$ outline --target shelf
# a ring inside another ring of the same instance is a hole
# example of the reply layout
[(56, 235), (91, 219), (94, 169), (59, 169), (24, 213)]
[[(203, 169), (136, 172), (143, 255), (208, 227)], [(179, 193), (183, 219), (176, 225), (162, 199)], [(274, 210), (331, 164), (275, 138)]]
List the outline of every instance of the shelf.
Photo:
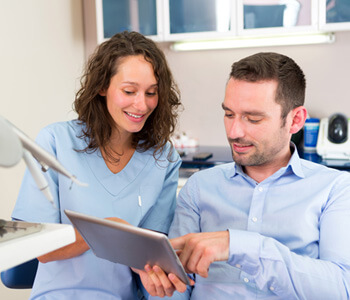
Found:
[(42, 255), (67, 245), (73, 243), (75, 240), (75, 232), (72, 226), (67, 224), (43, 224), (43, 227), (41, 231), (22, 237), (6, 241), (0, 243), (0, 271), (3, 271)]

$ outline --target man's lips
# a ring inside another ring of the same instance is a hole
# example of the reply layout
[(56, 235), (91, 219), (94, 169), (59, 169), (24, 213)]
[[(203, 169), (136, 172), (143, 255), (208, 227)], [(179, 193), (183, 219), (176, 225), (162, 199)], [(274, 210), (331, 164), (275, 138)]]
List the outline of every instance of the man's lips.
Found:
[(252, 144), (242, 144), (232, 143), (232, 146), (235, 152), (240, 153), (244, 153), (249, 151), (253, 146)]

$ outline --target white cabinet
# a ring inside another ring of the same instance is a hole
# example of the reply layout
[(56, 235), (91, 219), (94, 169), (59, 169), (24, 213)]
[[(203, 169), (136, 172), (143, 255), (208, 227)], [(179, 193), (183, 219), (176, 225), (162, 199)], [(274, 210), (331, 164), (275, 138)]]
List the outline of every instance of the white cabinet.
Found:
[(84, 18), (84, 24), (87, 52), (91, 53), (97, 45), (109, 38), (116, 33), (125, 30), (134, 30), (150, 37), (156, 41), (172, 41), (185, 39), (202, 38), (216, 38), (224, 36), (231, 36), (236, 34), (236, 25), (235, 14), (236, 0), (83, 0)]
[[(226, 37), (249, 36), (253, 35), (260, 36), (276, 35), (294, 33), (311, 33), (322, 30), (329, 31), (335, 26), (350, 29), (350, 0), (206, 0), (83, 0), (84, 10), (86, 45), (88, 55), (95, 49), (96, 45), (111, 37), (114, 33), (126, 30), (134, 30), (150, 37), (156, 41), (166, 41), (216, 39)], [(330, 6), (333, 1), (335, 6)]]
[(191, 39), (203, 39), (216, 38), (236, 35), (236, 18), (235, 13), (236, 5), (236, 1), (230, 0), (164, 0), (164, 41), (173, 41)]
[(238, 35), (261, 35), (282, 34), (306, 32), (316, 32), (318, 29), (318, 0), (237, 0), (237, 17), (238, 15), (237, 25)]
[(89, 56), (94, 50), (96, 46), (111, 37), (116, 33), (126, 30), (131, 31), (137, 31), (152, 38), (157, 41), (163, 41), (163, 4), (164, 0), (83, 0), (84, 22), (85, 39), (86, 55)]
[(103, 30), (103, 34), (104, 38), (111, 38), (116, 32), (120, 32), (125, 30), (132, 31), (137, 31), (148, 36), (155, 36), (158, 34), (157, 27), (157, 9), (155, 0), (130, 1), (126, 0), (102, 0)]

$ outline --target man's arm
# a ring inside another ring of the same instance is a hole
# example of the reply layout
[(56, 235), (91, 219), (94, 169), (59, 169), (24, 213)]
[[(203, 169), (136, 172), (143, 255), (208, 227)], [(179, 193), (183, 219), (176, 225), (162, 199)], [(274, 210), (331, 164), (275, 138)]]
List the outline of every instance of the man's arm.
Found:
[(348, 299), (350, 292), (350, 239), (348, 234), (350, 227), (350, 213), (349, 188), (341, 184), (334, 189), (319, 218), (319, 223), (318, 253), (312, 253), (314, 258), (294, 252), (280, 242), (272, 238), (264, 236), (254, 232), (245, 232), (238, 230), (230, 230), (230, 253), (228, 263), (241, 270), (241, 278), (246, 281), (248, 280), (262, 290), (269, 290), (282, 298), (292, 297), (304, 299)]
[(215, 261), (227, 261), (229, 256), (229, 231), (222, 231), (220, 232), (214, 232), (192, 233), (187, 235), (172, 239), (171, 243), (174, 249), (177, 249), (180, 260), (184, 267), (187, 273), (196, 273), (203, 277), (208, 277), (209, 265)]
[[(203, 277), (207, 277), (210, 264), (215, 261), (224, 261), (228, 259), (228, 263), (234, 267), (241, 269), (242, 280), (253, 283), (261, 290), (268, 290), (283, 298), (308, 299), (315, 297), (319, 299), (348, 299), (349, 285), (349, 265), (340, 265), (334, 262), (320, 259), (314, 259), (291, 252), (288, 248), (274, 239), (262, 236), (258, 233), (230, 230), (230, 250), (231, 252), (228, 258), (228, 232), (200, 233), (190, 234), (171, 240), (173, 247), (181, 250), (180, 259), (187, 272), (196, 273)], [(154, 294), (159, 296), (163, 294), (158, 292), (164, 283), (169, 284), (165, 279), (167, 275), (163, 275), (157, 270), (151, 270), (158, 275), (159, 288)], [(177, 289), (174, 278), (170, 278), (174, 285), (169, 288)]]

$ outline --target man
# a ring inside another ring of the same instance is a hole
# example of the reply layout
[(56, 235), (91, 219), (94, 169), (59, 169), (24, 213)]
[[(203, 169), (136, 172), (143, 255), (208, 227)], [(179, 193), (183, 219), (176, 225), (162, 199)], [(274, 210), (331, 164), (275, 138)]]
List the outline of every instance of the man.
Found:
[(233, 63), (223, 103), (225, 129), (235, 163), (222, 165), (196, 173), (190, 178), (180, 193), (174, 219), (169, 234), (173, 248), (179, 250), (179, 257), (187, 272), (194, 274), (195, 285), (186, 287), (173, 273), (166, 276), (160, 268), (147, 266), (140, 275), (150, 295), (169, 296), (176, 290), (172, 299), (328, 299), (350, 299), (350, 174), (329, 168), (299, 158), (295, 145), (291, 143), (291, 136), (302, 128), (308, 113), (303, 105), (305, 94), (305, 78), (303, 72), (291, 58), (275, 53), (259, 53)]

